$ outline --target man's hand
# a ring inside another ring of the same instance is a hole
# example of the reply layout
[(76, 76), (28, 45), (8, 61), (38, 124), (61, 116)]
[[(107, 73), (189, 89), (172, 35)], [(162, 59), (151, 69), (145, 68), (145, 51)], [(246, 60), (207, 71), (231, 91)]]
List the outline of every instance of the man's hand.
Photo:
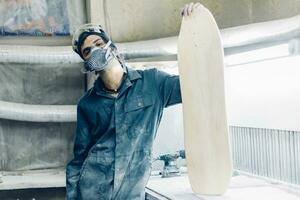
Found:
[(197, 2), (198, 3), (194, 3), (192, 2), (188, 4), (187, 4), (182, 8), (181, 15), (183, 16), (187, 16), (191, 15), (191, 14), (193, 11), (194, 10), (203, 6), (203, 5)]

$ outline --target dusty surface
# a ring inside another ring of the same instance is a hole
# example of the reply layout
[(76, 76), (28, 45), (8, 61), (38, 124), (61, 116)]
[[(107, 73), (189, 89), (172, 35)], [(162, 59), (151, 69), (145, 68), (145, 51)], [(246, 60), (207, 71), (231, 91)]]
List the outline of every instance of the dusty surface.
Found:
[(236, 176), (232, 177), (230, 187), (224, 195), (220, 196), (203, 196), (194, 194), (191, 189), (188, 178), (185, 174), (184, 176), (169, 178), (162, 178), (155, 176), (151, 177), (148, 183), (148, 189), (160, 194), (170, 199), (181, 200), (255, 200), (300, 200), (300, 188), (289, 186), (279, 183), (272, 183), (265, 180), (249, 176), (243, 175)]

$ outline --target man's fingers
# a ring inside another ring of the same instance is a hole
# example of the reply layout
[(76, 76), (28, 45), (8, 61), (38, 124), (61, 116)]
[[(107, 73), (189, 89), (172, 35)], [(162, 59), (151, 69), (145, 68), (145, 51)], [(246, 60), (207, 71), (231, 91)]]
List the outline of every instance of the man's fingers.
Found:
[(188, 6), (187, 10), (187, 14), (190, 15), (192, 12), (194, 3), (190, 3)]
[(182, 8), (181, 13), (182, 16), (188, 16), (192, 14), (193, 10), (198, 9), (204, 6), (200, 3), (199, 2), (195, 3), (192, 2), (188, 4), (184, 4), (186, 5)]
[(185, 8), (184, 6), (181, 10), (181, 15), (184, 16), (184, 12)]
[(186, 4), (184, 8), (183, 15), (186, 16), (187, 16), (187, 14), (188, 4)]

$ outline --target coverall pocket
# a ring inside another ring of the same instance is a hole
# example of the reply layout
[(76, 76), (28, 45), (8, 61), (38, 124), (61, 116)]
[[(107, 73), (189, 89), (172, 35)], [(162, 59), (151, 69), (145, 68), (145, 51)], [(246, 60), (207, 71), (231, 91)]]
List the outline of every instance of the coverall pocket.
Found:
[(127, 100), (127, 104), (126, 102), (124, 109), (125, 113), (138, 110), (142, 110), (147, 107), (153, 105), (153, 101), (152, 96), (148, 94), (143, 94), (145, 95), (139, 95), (135, 97), (133, 97)]
[(153, 106), (154, 102), (152, 96), (149, 94), (140, 94), (140, 95), (127, 99), (127, 103), (126, 103), (124, 108), (125, 114), (124, 131), (126, 131), (128, 138), (133, 139), (145, 134), (149, 132), (149, 122), (148, 118), (152, 115), (152, 111), (151, 106)]

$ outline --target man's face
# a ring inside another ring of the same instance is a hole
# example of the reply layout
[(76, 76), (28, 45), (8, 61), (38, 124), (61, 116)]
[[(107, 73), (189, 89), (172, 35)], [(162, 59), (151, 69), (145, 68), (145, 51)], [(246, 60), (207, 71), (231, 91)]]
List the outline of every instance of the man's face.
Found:
[(103, 41), (101, 37), (97, 35), (89, 35), (84, 41), (84, 42), (81, 47), (81, 52), (85, 61), (86, 60), (92, 55), (90, 53), (92, 48), (95, 46), (99, 47), (104, 48), (106, 44), (105, 41)]

